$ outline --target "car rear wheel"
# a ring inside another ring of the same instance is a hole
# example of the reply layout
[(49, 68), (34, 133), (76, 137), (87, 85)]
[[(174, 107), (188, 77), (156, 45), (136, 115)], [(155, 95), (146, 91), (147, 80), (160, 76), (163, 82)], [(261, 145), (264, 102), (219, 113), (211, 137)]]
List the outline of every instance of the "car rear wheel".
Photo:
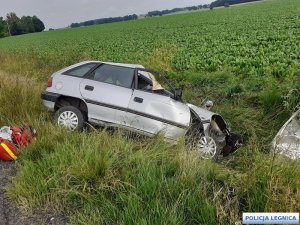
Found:
[(73, 131), (78, 130), (82, 130), (84, 126), (85, 122), (84, 116), (82, 112), (77, 108), (72, 106), (65, 106), (56, 111), (54, 118), (54, 122), (59, 125), (68, 129), (69, 130)]

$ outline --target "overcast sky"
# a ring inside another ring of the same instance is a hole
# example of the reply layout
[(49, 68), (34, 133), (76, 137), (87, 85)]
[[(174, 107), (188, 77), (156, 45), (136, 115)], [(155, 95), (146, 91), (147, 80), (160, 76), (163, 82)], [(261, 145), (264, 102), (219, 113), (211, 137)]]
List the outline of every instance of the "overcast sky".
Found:
[(209, 3), (213, 0), (0, 0), (0, 16), (5, 17), (8, 12), (16, 12), (19, 17), (26, 15), (32, 16), (35, 15), (41, 19), (45, 23), (46, 29), (53, 28), (60, 28), (65, 27), (74, 22), (82, 22), (88, 20), (108, 17), (123, 16), (130, 14), (143, 14), (156, 9), (162, 10), (163, 9), (171, 9), (177, 7), (183, 7)]

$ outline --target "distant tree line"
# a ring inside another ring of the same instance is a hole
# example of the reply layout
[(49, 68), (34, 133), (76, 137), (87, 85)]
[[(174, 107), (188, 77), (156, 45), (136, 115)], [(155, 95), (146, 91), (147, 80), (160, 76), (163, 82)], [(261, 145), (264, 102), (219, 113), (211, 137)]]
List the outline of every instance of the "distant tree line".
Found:
[(17, 14), (12, 12), (7, 14), (6, 19), (2, 17), (0, 17), (0, 38), (2, 37), (18, 35), (30, 33), (39, 32), (43, 31), (45, 28), (44, 24), (40, 19), (35, 16), (23, 16), (20, 18), (16, 15)]
[(223, 6), (225, 7), (229, 7), (229, 5), (239, 4), (244, 3), (256, 1), (261, 1), (259, 0), (217, 0), (213, 2), (210, 5), (210, 7), (211, 9), (215, 7), (219, 7)]
[[(123, 17), (114, 17), (104, 18), (86, 21), (78, 23), (73, 23), (69, 26), (72, 28), (74, 28), (84, 26), (89, 26), (98, 24), (102, 24), (118, 22), (138, 19), (138, 15), (134, 14), (130, 15), (127, 15)], [(176, 8), (169, 10), (168, 9), (160, 11), (158, 10), (148, 12), (145, 16), (148, 17), (157, 16), (161, 16), (167, 14), (183, 11), (187, 11), (196, 10), (204, 8), (209, 8), (209, 4), (206, 4), (202, 5), (195, 6), (180, 8)]]
[(131, 15), (127, 15), (122, 17), (114, 17), (104, 18), (92, 20), (87, 21), (78, 23), (73, 23), (69, 26), (72, 28), (74, 28), (84, 26), (89, 26), (98, 24), (102, 24), (118, 22), (125, 21), (134, 20), (138, 19), (138, 16), (135, 14)]
[(162, 16), (167, 14), (176, 13), (174, 12), (189, 11), (196, 10), (204, 8), (209, 8), (210, 5), (208, 4), (203, 4), (205, 5), (200, 5), (187, 7), (179, 8), (174, 8), (170, 10), (169, 9), (161, 10), (163, 11), (156, 10), (148, 12), (146, 16), (149, 17), (158, 16)]
[[(168, 14), (184, 11), (189, 11), (203, 9), (209, 8), (212, 9), (215, 7), (223, 6), (228, 7), (231, 5), (249, 2), (256, 1), (261, 1), (259, 0), (216, 0), (210, 4), (206, 4), (194, 6), (179, 8), (174, 8), (170, 10), (168, 10), (170, 9), (149, 11), (146, 15), (142, 15), (146, 17), (161, 16)], [(111, 23), (138, 19), (138, 16), (135, 14), (131, 15), (127, 15), (123, 17), (114, 17), (104, 18), (92, 20), (84, 21), (85, 22), (73, 23), (69, 27), (74, 28), (84, 26), (89, 26), (93, 25)]]

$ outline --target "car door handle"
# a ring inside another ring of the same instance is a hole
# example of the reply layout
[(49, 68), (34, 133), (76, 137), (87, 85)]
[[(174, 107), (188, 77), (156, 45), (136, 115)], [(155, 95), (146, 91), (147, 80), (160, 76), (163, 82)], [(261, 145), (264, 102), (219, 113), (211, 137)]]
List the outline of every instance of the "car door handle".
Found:
[(94, 90), (94, 87), (92, 86), (86, 85), (85, 88), (85, 90), (92, 91)]
[(143, 102), (143, 98), (135, 97), (134, 100), (135, 102), (142, 103)]

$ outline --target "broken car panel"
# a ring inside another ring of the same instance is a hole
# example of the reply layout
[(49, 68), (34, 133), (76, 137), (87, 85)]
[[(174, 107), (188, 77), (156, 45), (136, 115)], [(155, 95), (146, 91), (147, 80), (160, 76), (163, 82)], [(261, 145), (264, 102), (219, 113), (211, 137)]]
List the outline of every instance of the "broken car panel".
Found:
[(284, 155), (292, 159), (300, 159), (300, 110), (297, 111), (297, 112), (293, 114), (291, 118), (287, 121), (277, 134), (272, 143), (273, 154), (274, 153), (276, 153)]

